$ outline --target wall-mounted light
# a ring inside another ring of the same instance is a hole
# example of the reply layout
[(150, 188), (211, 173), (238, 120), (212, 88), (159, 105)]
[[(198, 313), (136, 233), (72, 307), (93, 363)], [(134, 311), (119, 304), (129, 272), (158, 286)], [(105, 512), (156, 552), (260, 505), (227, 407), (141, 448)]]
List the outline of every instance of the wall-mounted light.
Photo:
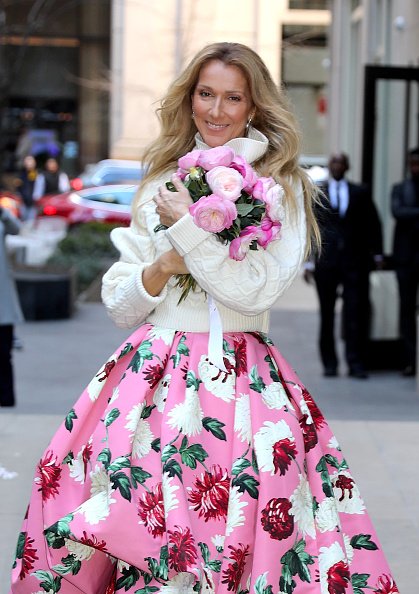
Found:
[(405, 17), (400, 15), (395, 18), (393, 22), (394, 28), (399, 31), (404, 31), (406, 28), (406, 21)]

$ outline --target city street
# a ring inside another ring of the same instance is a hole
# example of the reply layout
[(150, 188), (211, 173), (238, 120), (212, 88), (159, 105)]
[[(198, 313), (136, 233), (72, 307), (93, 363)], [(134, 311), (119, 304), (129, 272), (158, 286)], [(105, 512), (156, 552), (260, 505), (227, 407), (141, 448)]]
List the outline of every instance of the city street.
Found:
[[(368, 381), (348, 378), (343, 363), (338, 378), (323, 378), (317, 351), (317, 303), (314, 289), (299, 278), (284, 297), (280, 299), (272, 314), (270, 335), (282, 353), (291, 363), (321, 408), (336, 434), (363, 495), (402, 594), (411, 594), (417, 586), (417, 562), (419, 555), (419, 466), (418, 462), (419, 428), (419, 396), (415, 379), (402, 377), (395, 371), (372, 372)], [(82, 302), (71, 320), (30, 322), (17, 328), (17, 334), (24, 344), (23, 350), (14, 352), (14, 360), (18, 403), (15, 409), (0, 409), (0, 496), (2, 504), (0, 511), (0, 594), (8, 594), (9, 574), (20, 524), (26, 508), (35, 466), (50, 437), (79, 394), (104, 361), (128, 335), (127, 331), (116, 328), (108, 318), (102, 304)]]

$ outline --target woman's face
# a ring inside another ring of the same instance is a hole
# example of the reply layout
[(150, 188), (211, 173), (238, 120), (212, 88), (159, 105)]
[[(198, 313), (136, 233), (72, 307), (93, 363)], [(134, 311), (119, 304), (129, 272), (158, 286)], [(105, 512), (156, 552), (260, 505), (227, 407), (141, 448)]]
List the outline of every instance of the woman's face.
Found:
[(196, 87), (192, 97), (192, 107), (194, 114), (194, 122), (204, 142), (211, 147), (221, 146), (233, 138), (244, 136), (247, 123), (254, 109), (247, 82), (244, 75), (239, 67), (227, 65), (219, 60), (211, 60), (202, 67)]

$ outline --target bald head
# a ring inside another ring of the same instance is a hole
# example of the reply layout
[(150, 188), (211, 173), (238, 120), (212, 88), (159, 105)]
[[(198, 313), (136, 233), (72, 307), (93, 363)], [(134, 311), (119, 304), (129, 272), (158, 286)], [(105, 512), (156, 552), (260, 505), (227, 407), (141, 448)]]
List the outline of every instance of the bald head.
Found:
[(329, 170), (330, 174), (335, 180), (339, 181), (344, 178), (345, 174), (349, 168), (349, 157), (345, 153), (341, 152), (337, 152), (332, 154), (329, 159)]

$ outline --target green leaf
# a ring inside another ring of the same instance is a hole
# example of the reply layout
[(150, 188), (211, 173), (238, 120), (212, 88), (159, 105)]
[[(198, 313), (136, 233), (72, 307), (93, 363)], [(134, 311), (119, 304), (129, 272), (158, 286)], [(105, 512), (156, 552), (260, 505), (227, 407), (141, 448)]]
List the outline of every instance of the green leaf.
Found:
[(170, 459), (172, 456), (178, 452), (178, 450), (175, 446), (171, 444), (167, 444), (164, 448), (162, 452), (161, 459), (163, 463)]
[(232, 472), (231, 470), (232, 475), (238, 475), (244, 470), (250, 466), (251, 466), (251, 464), (247, 459), (243, 458), (239, 458), (234, 461), (232, 468)]
[(350, 542), (351, 546), (355, 549), (378, 550), (378, 546), (371, 540), (371, 535), (365, 534), (359, 534), (352, 537)]
[(66, 557), (61, 559), (62, 565), (56, 565), (52, 567), (54, 571), (62, 575), (70, 574), (75, 575), (80, 571), (81, 567), (81, 561), (77, 560), (71, 553)]
[(264, 572), (266, 573), (260, 575), (257, 579), (254, 586), (254, 593), (257, 594), (273, 594), (272, 591), (272, 586), (267, 584), (267, 576), (268, 572)]
[(24, 551), (24, 547), (27, 533), (25, 532), (20, 532), (17, 543), (16, 547), (16, 551), (15, 555), (16, 559), (22, 559)]
[(65, 428), (70, 432), (72, 431), (73, 427), (73, 420), (78, 418), (74, 409), (71, 409), (67, 415), (65, 419)]
[(136, 352), (128, 365), (128, 369), (131, 368), (134, 373), (138, 373), (141, 369), (145, 361), (146, 360), (150, 360), (153, 358), (153, 354), (150, 349), (153, 343), (147, 340), (141, 343), (138, 348)]
[(49, 594), (55, 594), (60, 591), (62, 577), (58, 576), (54, 578), (51, 572), (46, 571), (42, 570), (38, 570), (32, 573), (37, 579), (41, 581), (40, 586)]
[(121, 456), (117, 458), (110, 464), (108, 470), (112, 472), (122, 469), (120, 468), (129, 468), (131, 465), (130, 459), (126, 456)]
[(97, 458), (98, 461), (102, 462), (103, 465), (106, 470), (108, 469), (111, 461), (111, 452), (108, 448), (104, 448), (99, 454)]
[(146, 406), (142, 409), (141, 416), (140, 418), (145, 419), (146, 419), (149, 417), (150, 417), (152, 411), (155, 407), (155, 405), (150, 405)]
[(255, 206), (253, 204), (249, 204), (237, 203), (236, 201), (236, 206), (239, 217), (244, 217), (248, 215), (254, 210)]
[(186, 387), (194, 387), (197, 392), (199, 388), (199, 386), (202, 382), (202, 380), (198, 379), (192, 371), (188, 371), (186, 377)]
[(126, 344), (118, 356), (118, 360), (122, 358), (132, 351), (134, 347), (133, 346), (131, 343), (126, 343)]
[(136, 584), (140, 577), (140, 573), (139, 573), (138, 569), (133, 566), (129, 566), (128, 568), (122, 568), (122, 575), (117, 581), (115, 587), (115, 591), (123, 588), (127, 591)]
[(333, 497), (334, 495), (333, 488), (330, 477), (325, 456), (322, 456), (319, 461), (316, 467), (316, 471), (320, 473), (322, 480), (322, 487), (324, 494), (328, 497)]
[(67, 538), (71, 535), (71, 532), (69, 524), (74, 518), (73, 514), (68, 514), (62, 518), (46, 529), (45, 528), (44, 534), (49, 533), (59, 536)]
[(240, 493), (244, 493), (243, 492), (247, 491), (252, 498), (257, 499), (258, 497), (258, 491), (257, 487), (259, 486), (259, 482), (253, 477), (246, 473), (244, 473), (239, 476), (235, 477), (232, 482), (233, 486), (237, 486)]
[(168, 474), (171, 477), (178, 476), (178, 477), (182, 482), (182, 469), (180, 465), (176, 460), (172, 459), (171, 459), (163, 465), (163, 472)]
[(150, 594), (161, 591), (160, 590), (160, 588), (155, 586), (145, 586), (145, 587), (135, 591), (134, 594)]
[(208, 417), (204, 417), (202, 422), (204, 429), (210, 432), (217, 438), (221, 440), (226, 441), (226, 435), (222, 428), (226, 425), (215, 418)]
[(258, 371), (257, 365), (254, 365), (251, 369), (249, 374), (249, 378), (252, 382), (249, 386), (251, 389), (261, 394), (263, 390), (266, 386), (261, 376), (259, 376)]
[(370, 574), (359, 574), (355, 573), (351, 575), (351, 582), (354, 594), (365, 594), (364, 590), (361, 589), (364, 588), (370, 589), (368, 585), (368, 579), (370, 576)]
[(311, 575), (307, 566), (314, 564), (314, 557), (305, 552), (306, 541), (302, 539), (293, 545), (294, 546), (283, 555), (280, 562), (283, 564), (283, 576), (284, 574), (284, 567), (288, 568), (286, 574), (291, 576), (298, 575), (301, 580), (311, 584)]
[(69, 451), (67, 455), (65, 457), (62, 462), (62, 464), (70, 464), (74, 459), (74, 455), (72, 451)]
[(107, 414), (104, 420), (105, 427), (109, 427), (120, 415), (120, 411), (116, 408), (115, 408), (110, 411)]
[(210, 555), (208, 546), (203, 542), (199, 542), (198, 545), (201, 551), (201, 553), (203, 560), (205, 564), (209, 564), (208, 563), (210, 559)]
[(187, 440), (186, 435), (182, 441), (179, 451), (181, 455), (182, 462), (194, 470), (197, 466), (197, 460), (202, 463), (208, 456), (207, 452), (203, 448), (201, 444), (193, 444), (187, 447)]
[(252, 447), (252, 467), (256, 475), (260, 474), (259, 473), (259, 470), (257, 462), (256, 454), (254, 449)]
[(270, 376), (274, 383), (281, 383), (277, 368), (276, 367), (270, 355), (268, 355), (263, 359), (268, 363), (270, 370)]
[(211, 560), (209, 561), (208, 561), (207, 565), (211, 570), (216, 572), (219, 573), (221, 569), (221, 561), (219, 560)]
[(113, 485), (113, 489), (118, 489), (122, 497), (127, 500), (131, 502), (131, 486), (129, 478), (122, 472), (117, 472), (110, 475), (110, 480)]
[(339, 463), (338, 459), (330, 454), (326, 454), (324, 457), (327, 463), (331, 466), (337, 469), (339, 469)]
[(156, 452), (160, 452), (161, 446), (161, 442), (160, 438), (156, 438), (156, 439), (152, 441), (151, 446), (152, 449)]
[(131, 466), (131, 480), (133, 488), (136, 489), (138, 484), (143, 484), (146, 480), (152, 476), (151, 474), (140, 467), (135, 466)]

